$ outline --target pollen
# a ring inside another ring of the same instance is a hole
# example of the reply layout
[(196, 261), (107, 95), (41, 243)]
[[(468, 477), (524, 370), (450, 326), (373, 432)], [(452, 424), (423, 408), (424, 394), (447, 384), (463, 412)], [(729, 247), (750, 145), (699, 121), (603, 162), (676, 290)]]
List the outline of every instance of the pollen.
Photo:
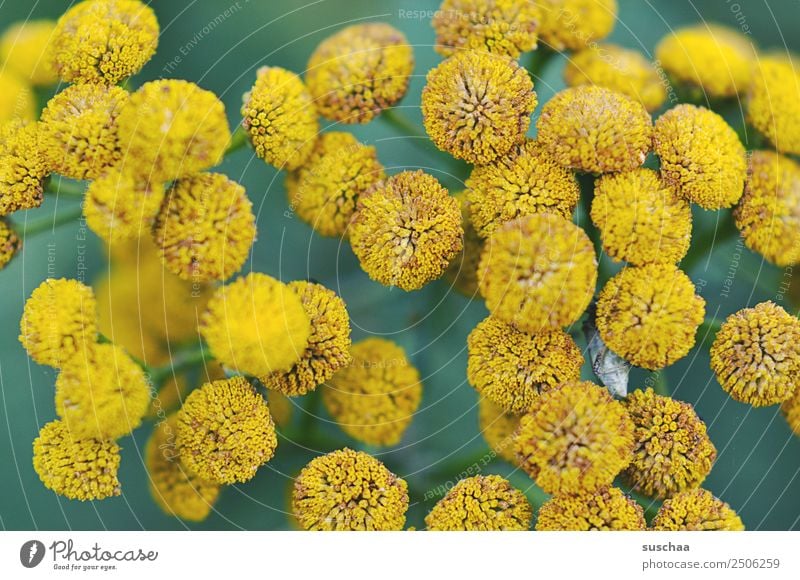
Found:
[(673, 265), (648, 265), (640, 267), (627, 267), (609, 281), (598, 296), (596, 324), (601, 337), (612, 351), (633, 365), (651, 370), (661, 369), (686, 356), (694, 345), (696, 332), (705, 317), (705, 301), (695, 293), (695, 286), (687, 275)]
[(473, 225), (470, 215), (469, 202), (464, 191), (454, 195), (460, 204), (462, 216), (461, 222), (464, 233), (462, 250), (451, 260), (450, 265), (445, 273), (445, 278), (451, 283), (453, 288), (469, 298), (478, 295), (478, 270), (481, 256), (485, 244), (483, 238), (479, 236)]
[(35, 86), (47, 86), (55, 84), (58, 80), (52, 48), (52, 41), (56, 22), (49, 20), (29, 20), (13, 24), (7, 28), (0, 38), (0, 61), (5, 62), (6, 67)]
[(180, 459), (189, 472), (206, 481), (219, 484), (230, 484), (248, 481), (254, 477), (258, 468), (271, 459), (277, 446), (277, 436), (267, 403), (248, 381), (242, 377), (234, 378), (207, 383), (190, 394), (177, 414), (177, 429), (176, 444)]
[(514, 435), (519, 425), (521, 416), (508, 413), (504, 408), (496, 404), (486, 397), (481, 397), (479, 401), (478, 415), (481, 434), (491, 448), (492, 452), (511, 464), (516, 465), (516, 454), (513, 444)]
[(332, 531), (398, 531), (403, 529), (409, 504), (408, 486), (405, 481), (388, 470), (382, 462), (365, 453), (345, 448), (316, 458), (306, 465), (295, 480), (292, 496), (292, 510), (301, 528), (307, 530)]
[(6, 267), (11, 261), (21, 248), (22, 242), (18, 235), (5, 219), (0, 219), (0, 270)]
[(460, 480), (432, 509), (425, 519), (428, 531), (526, 531), (531, 527), (532, 509), (524, 494), (515, 488), (505, 479), (496, 475), (483, 476), (479, 475)]
[(35, 208), (40, 206), (43, 200), (43, 184), (50, 171), (39, 146), (39, 125), (18, 120), (0, 124), (0, 216), (5, 216), (15, 211)]
[(325, 40), (316, 48), (308, 63), (306, 77), (307, 85), (322, 116), (330, 120), (345, 123), (366, 123), (397, 102), (405, 95), (414, 65), (413, 49), (402, 32), (385, 23), (369, 23), (348, 26)]
[(604, 487), (596, 491), (558, 495), (543, 504), (537, 515), (536, 531), (644, 531), (647, 525), (642, 507), (616, 487)]
[(422, 95), (423, 122), (428, 135), (437, 147), (455, 157), (477, 165), (487, 164), (509, 152), (512, 147), (523, 142), (530, 123), (530, 116), (537, 104), (537, 97), (528, 73), (515, 61), (507, 57), (476, 51), (460, 51), (430, 71)]
[(553, 388), (565, 381), (578, 380), (583, 362), (582, 352), (570, 335), (559, 329), (546, 330), (533, 334), (525, 333), (489, 315), (468, 336), (468, 380), (477, 391), (513, 415), (527, 412), (542, 392)]
[(350, 230), (350, 239), (353, 250), (365, 272), (373, 279), (386, 286), (396, 286), (406, 291), (417, 290), (429, 282), (442, 276), (463, 245), (463, 231), (458, 200), (451, 196), (434, 177), (419, 170), (402, 172), (377, 184), (368, 192), (360, 197)]
[(536, 214), (504, 224), (488, 240), (481, 259), (479, 273), (479, 288), (492, 315), (526, 332), (535, 333), (546, 329), (568, 326), (578, 320), (592, 299), (597, 279), (597, 263), (593, 245), (584, 231), (562, 217), (549, 214)]
[(651, 148), (652, 132), (652, 121), (650, 115), (641, 103), (623, 94), (599, 86), (583, 85), (561, 91), (544, 105), (538, 123), (538, 139), (561, 166), (584, 172), (596, 174), (631, 170), (641, 166)]
[(765, 136), (780, 153), (800, 155), (800, 76), (792, 59), (784, 56), (767, 56), (759, 59), (754, 75), (754, 82), (747, 99), (747, 120), (758, 132)]
[(703, 489), (696, 489), (683, 492), (665, 501), (652, 522), (652, 529), (656, 531), (744, 531), (744, 525), (734, 510), (726, 503), (713, 496), (711, 492)]
[(579, 50), (608, 36), (612, 31), (617, 19), (618, 8), (616, 0), (540, 0), (542, 15), (542, 20), (539, 32), (541, 39), (545, 45), (557, 51), (572, 50)]
[(720, 384), (735, 400), (758, 407), (781, 403), (789, 399), (796, 390), (797, 377), (800, 372), (800, 321), (776, 304), (766, 301), (754, 307), (741, 310), (728, 317), (717, 334), (711, 349), (711, 366)]

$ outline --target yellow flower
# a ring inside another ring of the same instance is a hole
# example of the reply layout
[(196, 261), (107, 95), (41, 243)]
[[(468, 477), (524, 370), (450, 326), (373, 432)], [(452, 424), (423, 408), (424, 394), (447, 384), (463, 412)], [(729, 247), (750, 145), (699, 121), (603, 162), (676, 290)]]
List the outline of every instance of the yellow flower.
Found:
[(424, 126), (433, 143), (440, 149), (473, 164), (486, 164), (507, 153), (514, 145), (522, 143), (530, 123), (530, 116), (538, 102), (528, 72), (511, 58), (477, 51), (460, 51), (427, 73), (427, 83), (422, 94), (422, 109)]
[(188, 472), (182, 464), (176, 445), (176, 435), (178, 424), (176, 416), (172, 415), (155, 426), (145, 448), (145, 462), (149, 478), (149, 486), (152, 497), (165, 513), (190, 521), (198, 522), (204, 520), (212, 510), (220, 491), (220, 485), (207, 481)]
[(634, 435), (635, 439), (634, 458), (623, 475), (638, 490), (648, 496), (663, 499), (688, 489), (699, 487), (711, 470), (717, 455), (715, 447), (707, 435), (705, 424), (697, 415), (691, 405), (665, 396), (657, 395), (651, 388), (638, 390), (628, 395), (624, 403), (635, 426)]
[(694, 345), (696, 332), (705, 315), (705, 301), (695, 293), (695, 288), (689, 277), (675, 266), (657, 264), (638, 267), (628, 267), (609, 280), (598, 296), (596, 324), (601, 338), (612, 351), (633, 365), (652, 370), (663, 368), (686, 356)]
[(538, 139), (561, 166), (589, 173), (605, 173), (631, 170), (641, 166), (651, 148), (652, 128), (651, 117), (642, 104), (620, 93), (599, 86), (583, 85), (561, 91), (545, 104), (537, 123)]
[(539, 31), (541, 40), (548, 46), (557, 51), (570, 50), (579, 50), (596, 41), (601, 40), (609, 35), (613, 29), (617, 18), (618, 8), (616, 0), (540, 0), (542, 15), (541, 26)]
[(217, 290), (209, 302), (206, 311), (201, 317), (200, 330), (216, 359), (226, 366), (243, 374), (262, 376), (274, 372), (288, 371), (301, 357), (307, 347), (311, 331), (311, 323), (298, 294), (274, 278), (260, 273), (250, 273)]
[(59, 76), (66, 82), (85, 83), (101, 83), (112, 85), (138, 72), (154, 54), (158, 43), (159, 26), (152, 8), (137, 0), (85, 0), (70, 7), (58, 21), (53, 40), (53, 52)]
[(530, 527), (532, 516), (532, 509), (524, 494), (515, 488), (505, 479), (497, 475), (479, 476), (462, 479), (436, 504), (425, 518), (427, 529), (431, 531), (527, 531)]
[(794, 395), (782, 404), (781, 409), (788, 424), (796, 435), (800, 436), (800, 390), (796, 389)]
[(104, 441), (93, 439), (78, 439), (73, 437), (68, 428), (62, 421), (53, 421), (43, 426), (33, 444), (33, 467), (45, 487), (69, 499), (88, 500), (98, 500), (120, 495), (120, 484), (117, 478), (117, 473), (121, 459), (119, 446), (112, 441)]
[(111, 344), (98, 344), (63, 365), (56, 381), (56, 411), (72, 434), (79, 438), (116, 439), (128, 434), (139, 426), (150, 405), (150, 389), (142, 369), (120, 348)]
[(472, 222), (479, 235), (486, 237), (492, 234), (499, 225), (517, 218), (537, 213), (550, 212), (570, 220), (580, 198), (580, 187), (574, 174), (556, 163), (541, 143), (528, 138), (521, 144), (512, 148), (509, 153), (490, 164), (474, 167), (466, 183)]
[(299, 525), (306, 530), (341, 531), (360, 530), (397, 531), (402, 530), (409, 504), (408, 487), (405, 481), (389, 471), (380, 461), (365, 453), (345, 448), (314, 459), (304, 467), (295, 481), (292, 499), (292, 509)]
[(130, 97), (126, 91), (116, 86), (88, 85), (73, 85), (53, 97), (42, 112), (40, 128), (40, 144), (49, 168), (53, 171), (67, 177), (80, 180), (98, 178), (106, 170), (118, 163), (124, 154), (119, 142), (118, 129), (119, 115)]
[(0, 123), (14, 120), (31, 121), (36, 120), (36, 100), (33, 90), (26, 82), (11, 71), (0, 70)]
[(296, 171), (287, 175), (286, 186), (292, 211), (323, 236), (345, 236), (356, 208), (357, 199), (385, 177), (385, 172), (377, 157), (375, 147), (361, 144), (348, 132), (328, 132), (320, 135), (306, 163)]
[(684, 198), (706, 209), (719, 209), (735, 205), (742, 195), (747, 169), (745, 150), (736, 133), (716, 112), (693, 105), (683, 104), (670, 109), (656, 121), (654, 135), (654, 150), (660, 159), (662, 178)]
[(234, 378), (207, 383), (190, 394), (177, 414), (177, 428), (176, 447), (182, 463), (190, 473), (211, 483), (226, 484), (246, 482), (254, 477), (258, 468), (271, 459), (277, 446), (277, 437), (267, 403), (244, 377)]
[(38, 145), (39, 128), (38, 124), (19, 121), (12, 121), (0, 125), (0, 215), (6, 215), (15, 211), (34, 208), (41, 205), (43, 198), (43, 183), (50, 171)]
[(728, 504), (714, 497), (709, 491), (702, 489), (696, 489), (683, 492), (671, 499), (666, 500), (659, 510), (652, 523), (652, 529), (658, 531), (744, 531), (744, 526), (740, 518)]
[(541, 392), (551, 389), (562, 382), (579, 379), (583, 359), (582, 352), (570, 335), (559, 329), (546, 330), (533, 334), (523, 332), (489, 315), (468, 336), (468, 363), (467, 376), (470, 383), (480, 393), (513, 414), (520, 414), (528, 411)]
[(771, 151), (755, 151), (750, 154), (748, 175), (743, 196), (734, 212), (736, 226), (741, 232), (746, 245), (772, 262), (783, 267), (800, 262), (800, 165), (790, 158)]
[(522, 53), (535, 49), (537, 45), (537, 32), (541, 18), (541, 9), (536, 3), (513, 0), (444, 0), (433, 17), (432, 24), (436, 34), (436, 51), (445, 56), (450, 56), (461, 49), (469, 49), (493, 53), (516, 58)]
[(32, 293), (26, 302), (20, 324), (21, 333), (19, 339), (29, 356), (38, 363), (58, 368), (95, 343), (97, 330), (96, 326), (97, 312), (96, 303), (92, 289), (75, 280), (49, 278), (40, 284)]
[(623, 405), (613, 399), (607, 390), (587, 381), (579, 382), (564, 382), (560, 387), (546, 392), (536, 399), (529, 413), (522, 417), (514, 445), (520, 467), (530, 475), (545, 492), (552, 494), (592, 492), (611, 484), (618, 473), (630, 463), (634, 446), (634, 426)]
[(352, 360), (350, 364), (339, 371), (326, 383), (322, 391), (322, 398), (327, 410), (345, 432), (354, 438), (370, 445), (390, 446), (399, 442), (413, 418), (422, 398), (422, 385), (418, 371), (407, 359), (403, 349), (389, 340), (378, 338), (368, 338), (353, 345), (351, 349)]
[(458, 201), (449, 195), (435, 178), (419, 170), (402, 172), (375, 185), (367, 194), (360, 196), (350, 231), (351, 245), (363, 268), (371, 278), (387, 286), (396, 286), (406, 291), (415, 290), (440, 277), (463, 246), (463, 232)]
[(685, 256), (690, 246), (692, 227), (691, 207), (651, 169), (640, 168), (629, 172), (605, 175), (596, 182), (591, 211), (591, 219), (600, 231), (605, 253), (614, 259), (626, 261), (637, 266), (652, 264), (675, 264)]
[(677, 29), (662, 39), (656, 48), (656, 57), (665, 70), (675, 81), (699, 92), (704, 96), (711, 99), (732, 97), (747, 92), (753, 80), (753, 66), (756, 60), (756, 51), (750, 40), (742, 34), (723, 26), (704, 24)]
[(327, 119), (344, 123), (366, 123), (401, 99), (406, 92), (414, 64), (413, 51), (406, 38), (400, 31), (385, 23), (367, 23), (349, 26), (324, 40), (315, 50), (308, 63), (306, 75), (307, 84), (319, 112)]
[(292, 72), (279, 67), (262, 67), (257, 72), (257, 79), (251, 90), (244, 95), (244, 104), (242, 108), (243, 125), (258, 156), (279, 169), (293, 170), (304, 164), (311, 153), (319, 131), (317, 111), (311, 96), (299, 76)]
[(195, 282), (224, 281), (240, 270), (248, 258), (256, 234), (255, 219), (250, 202), (243, 187), (222, 174), (214, 173), (202, 173), (177, 180), (167, 193), (153, 226), (154, 239), (167, 268), (182, 279)]
[(445, 277), (453, 286), (456, 290), (469, 297), (475, 297), (478, 293), (478, 270), (480, 259), (484, 246), (484, 239), (479, 236), (473, 225), (470, 215), (469, 203), (465, 191), (454, 195), (461, 207), (461, 222), (464, 235), (462, 249), (451, 262), (445, 273)]
[(0, 271), (9, 264), (21, 247), (22, 243), (19, 237), (13, 228), (4, 219), (0, 219)]
[(479, 271), (479, 286), (488, 308), (494, 316), (528, 333), (570, 325), (578, 320), (592, 299), (597, 278), (597, 261), (592, 243), (582, 229), (561, 217), (549, 214), (536, 214), (504, 224), (488, 240), (482, 256)]
[(657, 110), (663, 105), (667, 97), (667, 91), (656, 67), (639, 52), (609, 43), (582, 48), (568, 59), (564, 72), (564, 78), (567, 86), (596, 85), (621, 93), (639, 102), (650, 112)]
[(140, 176), (152, 181), (167, 181), (198, 173), (216, 165), (221, 161), (231, 139), (230, 131), (223, 104), (215, 94), (187, 81), (164, 79), (145, 83), (131, 96), (118, 121), (120, 144), (126, 156), (126, 163)]
[(723, 389), (738, 401), (758, 407), (776, 404), (788, 400), (796, 391), (797, 377), (800, 372), (800, 321), (772, 302), (768, 301), (759, 304), (753, 308), (745, 308), (733, 314), (723, 323), (711, 347), (711, 367)]
[(164, 197), (164, 186), (159, 183), (149, 183), (124, 171), (112, 169), (88, 185), (84, 201), (83, 211), (88, 227), (104, 240), (111, 243), (121, 240), (136, 239), (149, 230), (153, 220), (160, 207)]
[(797, 72), (795, 62), (785, 56), (768, 56), (760, 59), (754, 74), (753, 84), (747, 100), (747, 120), (754, 128), (768, 139), (780, 153), (800, 154), (800, 73)]
[(604, 487), (594, 492), (583, 492), (555, 496), (542, 505), (537, 515), (536, 531), (645, 531), (646, 523), (642, 507), (615, 487)]
[(36, 86), (46, 86), (55, 84), (58, 78), (54, 65), (54, 56), (51, 47), (56, 22), (49, 20), (28, 20), (18, 22), (9, 26), (0, 38), (0, 61), (4, 61), (9, 69)]
[(479, 401), (479, 425), (481, 433), (493, 452), (503, 459), (512, 464), (516, 465), (516, 455), (513, 443), (514, 435), (519, 425), (521, 417), (506, 412), (501, 406), (497, 405), (487, 398), (481, 397)]
[(314, 390), (319, 385), (330, 379), (338, 370), (348, 365), (352, 361), (349, 350), (351, 346), (349, 317), (344, 301), (332, 291), (319, 284), (309, 282), (299, 281), (288, 284), (288, 288), (300, 297), (304, 310), (311, 322), (311, 333), (308, 339), (308, 345), (298, 361), (288, 371), (271, 373), (260, 378), (261, 382), (267, 387), (290, 397), (304, 395)]

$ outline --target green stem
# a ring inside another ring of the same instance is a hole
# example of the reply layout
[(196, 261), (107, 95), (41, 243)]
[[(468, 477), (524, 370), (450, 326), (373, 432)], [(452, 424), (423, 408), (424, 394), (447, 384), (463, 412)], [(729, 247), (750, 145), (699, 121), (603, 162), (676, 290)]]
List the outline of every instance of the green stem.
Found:
[(159, 387), (171, 376), (213, 360), (213, 357), (205, 345), (201, 344), (193, 349), (177, 353), (168, 363), (162, 366), (150, 369), (149, 373), (153, 384)]
[(534, 78), (534, 80), (541, 77), (547, 65), (552, 59), (556, 52), (545, 46), (539, 46), (535, 51), (531, 52), (527, 65), (527, 69)]
[(45, 232), (54, 232), (55, 228), (75, 221), (82, 215), (82, 209), (79, 205), (67, 209), (57, 214), (50, 218), (38, 220), (29, 224), (17, 222), (14, 224), (17, 232), (24, 238), (30, 237)]
[(656, 394), (663, 396), (670, 397), (671, 395), (666, 378), (665, 370), (662, 369), (658, 371), (653, 385), (653, 389)]
[(249, 142), (249, 137), (247, 132), (243, 126), (239, 125), (233, 133), (230, 143), (224, 154), (226, 156), (231, 154), (247, 146)]
[(713, 340), (720, 329), (722, 322), (715, 319), (711, 320), (706, 319), (698, 328), (697, 335), (701, 341), (709, 339)]
[(428, 141), (428, 134), (396, 109), (385, 109), (380, 117), (383, 121), (392, 126), (405, 135), (413, 137), (418, 137)]
[(45, 185), (45, 190), (48, 194), (57, 196), (58, 197), (68, 197), (72, 198), (83, 199), (85, 195), (86, 186), (82, 183), (65, 180), (59, 176), (54, 179), (49, 179)]

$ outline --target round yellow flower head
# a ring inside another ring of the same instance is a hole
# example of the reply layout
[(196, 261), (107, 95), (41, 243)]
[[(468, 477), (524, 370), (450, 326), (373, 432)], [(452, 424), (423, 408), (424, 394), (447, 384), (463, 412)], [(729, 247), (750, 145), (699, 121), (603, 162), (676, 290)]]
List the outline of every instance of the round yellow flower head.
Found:
[(710, 472), (717, 455), (716, 449), (707, 434), (704, 422), (699, 418), (690, 404), (656, 394), (651, 388), (645, 390), (637, 390), (628, 395), (624, 403), (635, 426), (634, 435), (635, 439), (634, 458), (624, 473), (625, 478), (639, 491), (650, 497), (662, 499), (671, 497), (682, 491), (700, 486)]
[(56, 389), (55, 406), (58, 414), (73, 435), (79, 438), (116, 439), (128, 434), (139, 426), (150, 405), (150, 392), (147, 380), (141, 368), (120, 348), (111, 344), (98, 344), (63, 365), (55, 383)]
[(656, 57), (665, 71), (677, 82), (701, 93), (701, 95), (711, 99), (732, 97), (747, 92), (753, 80), (753, 66), (756, 60), (756, 51), (751, 42), (743, 35), (729, 28), (717, 25), (700, 24), (676, 30), (662, 39), (656, 48)]
[(2, 270), (13, 258), (20, 249), (22, 244), (21, 240), (13, 228), (12, 229), (6, 220), (0, 218), (0, 270)]
[(65, 82), (115, 84), (139, 71), (155, 52), (158, 43), (159, 27), (155, 14), (149, 6), (137, 0), (84, 0), (68, 9), (58, 21), (53, 40), (53, 52), (58, 73)]
[(695, 489), (685, 491), (665, 501), (652, 522), (652, 529), (656, 531), (743, 531), (745, 527), (740, 518), (728, 504), (714, 497), (711, 492), (703, 489)]
[(279, 169), (293, 170), (304, 164), (311, 153), (319, 131), (317, 112), (311, 96), (300, 77), (291, 71), (278, 67), (263, 67), (257, 71), (257, 79), (251, 90), (244, 95), (244, 104), (242, 108), (243, 124), (257, 155), (268, 163)]
[(292, 497), (292, 509), (299, 524), (304, 530), (338, 531), (364, 531), (368, 530), (387, 531), (402, 531), (409, 502), (408, 487), (405, 481), (388, 470), (382, 462), (365, 453), (345, 448), (314, 459), (304, 467), (295, 481)]
[(754, 74), (753, 85), (747, 99), (747, 120), (755, 129), (770, 141), (779, 152), (800, 155), (800, 75), (793, 60), (784, 56), (768, 56), (760, 59)]
[(503, 407), (497, 405), (488, 398), (481, 397), (479, 401), (479, 425), (481, 433), (493, 452), (509, 463), (516, 464), (516, 455), (512, 440), (520, 422), (520, 416), (511, 414), (505, 411)]
[(38, 363), (58, 368), (95, 343), (97, 330), (96, 326), (97, 310), (94, 294), (90, 288), (75, 280), (49, 278), (40, 284), (32, 293), (26, 302), (20, 324), (20, 341), (30, 357)]
[(0, 123), (14, 120), (31, 121), (36, 120), (36, 100), (34, 92), (28, 84), (11, 71), (0, 70)]
[(363, 268), (371, 278), (387, 286), (396, 286), (406, 291), (415, 290), (440, 277), (463, 246), (463, 233), (459, 204), (434, 177), (419, 170), (402, 172), (377, 184), (368, 192), (360, 197), (350, 230), (351, 245)]
[(308, 345), (311, 329), (310, 319), (298, 294), (277, 280), (264, 274), (252, 272), (217, 290), (209, 302), (206, 311), (201, 317), (200, 330), (216, 359), (226, 366), (243, 374), (262, 376), (275, 372), (288, 371), (299, 361)]
[(479, 475), (459, 480), (432, 509), (425, 519), (428, 531), (527, 531), (530, 527), (533, 511), (524, 494), (515, 488), (505, 479), (496, 475), (483, 476)]
[(706, 209), (719, 209), (735, 205), (742, 195), (747, 169), (745, 150), (736, 133), (721, 116), (711, 110), (688, 104), (681, 104), (667, 111), (656, 121), (653, 140), (655, 153), (660, 157), (662, 178), (684, 198)]
[(662, 181), (657, 172), (650, 169), (639, 168), (632, 171), (602, 176), (596, 183), (591, 209), (591, 219), (600, 231), (604, 250), (611, 257), (638, 266), (650, 264), (675, 264), (682, 260), (690, 246), (692, 227), (691, 209), (688, 203), (677, 195), (673, 188)]
[(474, 167), (466, 183), (472, 222), (479, 235), (487, 237), (492, 234), (499, 225), (517, 218), (537, 213), (550, 212), (570, 220), (580, 198), (580, 187), (574, 174), (556, 163), (542, 144), (532, 139), (528, 139), (520, 145), (513, 147), (509, 153), (490, 164)]
[(578, 320), (591, 301), (597, 280), (597, 263), (593, 245), (584, 231), (564, 218), (550, 214), (535, 214), (507, 223), (496, 230), (484, 248), (479, 270), (479, 286), (488, 308), (495, 317), (524, 331), (534, 333), (547, 329), (567, 326)]
[(288, 287), (300, 297), (303, 307), (311, 322), (311, 333), (308, 339), (308, 345), (298, 361), (288, 371), (271, 373), (259, 379), (267, 388), (277, 390), (287, 396), (298, 396), (307, 394), (329, 379), (340, 369), (347, 366), (351, 361), (350, 349), (351, 343), (349, 318), (344, 301), (332, 291), (319, 284), (302, 281), (289, 283)]
[(466, 192), (460, 192), (454, 195), (461, 207), (461, 222), (464, 233), (462, 249), (451, 262), (445, 274), (445, 278), (451, 283), (456, 290), (469, 297), (475, 297), (478, 293), (478, 269), (484, 246), (484, 240), (476, 231), (470, 216), (470, 210)]
[(631, 170), (641, 166), (651, 148), (652, 122), (650, 115), (642, 104), (625, 95), (600, 86), (582, 85), (561, 91), (545, 104), (537, 123), (538, 139), (560, 165), (587, 173), (605, 173)]
[(219, 484), (207, 481), (187, 471), (182, 464), (176, 445), (176, 437), (178, 422), (175, 415), (171, 415), (165, 420), (156, 424), (145, 448), (145, 462), (149, 478), (151, 495), (164, 512), (185, 520), (198, 522), (204, 520), (212, 510), (220, 491)]
[(405, 95), (414, 65), (413, 50), (402, 32), (385, 23), (368, 23), (348, 26), (320, 43), (310, 58), (307, 68), (306, 81), (318, 110), (322, 116), (330, 120), (345, 123), (366, 123), (401, 99)]
[(124, 171), (112, 169), (101, 177), (90, 183), (87, 189), (83, 207), (83, 213), (89, 228), (104, 240), (110, 243), (122, 240), (136, 239), (149, 230), (155, 216), (158, 212), (164, 197), (164, 186), (159, 183), (149, 183)]
[(107, 169), (117, 164), (124, 154), (119, 145), (118, 129), (119, 115), (130, 97), (126, 91), (116, 86), (88, 85), (73, 85), (53, 97), (42, 112), (40, 128), (40, 144), (49, 168), (53, 171), (67, 177), (80, 180), (100, 177)]
[(710, 350), (711, 366), (722, 388), (738, 401), (758, 407), (777, 404), (788, 400), (797, 390), (797, 377), (800, 372), (800, 321), (779, 306), (767, 300), (752, 308), (745, 308), (729, 316), (718, 332)]
[(467, 376), (470, 383), (480, 393), (513, 414), (521, 414), (528, 411), (541, 392), (548, 390), (563, 382), (579, 379), (583, 358), (581, 350), (575, 343), (571, 336), (560, 329), (544, 330), (533, 335), (518, 330), (510, 325), (489, 315), (468, 336), (468, 363)]
[(40, 206), (43, 200), (43, 182), (49, 173), (49, 169), (38, 145), (39, 125), (18, 120), (0, 124), (0, 216), (6, 215), (15, 211), (29, 209)]
[(118, 121), (120, 142), (128, 164), (141, 176), (145, 176), (151, 181), (167, 181), (198, 173), (216, 165), (221, 161), (231, 139), (230, 129), (226, 118), (224, 105), (215, 94), (187, 81), (163, 79), (145, 83), (131, 96)]
[(609, 43), (584, 48), (569, 57), (564, 72), (564, 78), (567, 86), (574, 87), (582, 85), (598, 85), (625, 95), (640, 103), (650, 112), (657, 110), (663, 105), (667, 97), (667, 91), (655, 66), (643, 56), (640, 52)]
[(166, 267), (184, 280), (199, 281), (226, 280), (241, 269), (248, 257), (256, 235), (255, 217), (252, 210), (252, 205), (243, 187), (223, 174), (213, 173), (202, 173), (177, 180), (167, 193), (153, 226), (154, 239)]
[(796, 435), (800, 436), (800, 389), (796, 389), (794, 395), (782, 404), (781, 409), (786, 420), (790, 427)]
[(655, 370), (668, 366), (687, 355), (694, 345), (696, 332), (705, 317), (705, 300), (695, 293), (695, 286), (686, 274), (673, 265), (656, 264), (639, 267), (628, 267), (609, 280), (598, 296), (596, 324), (600, 335), (608, 348), (634, 366)]
[(755, 151), (750, 154), (748, 175), (743, 196), (734, 212), (736, 226), (741, 232), (746, 245), (772, 262), (782, 267), (789, 266), (800, 262), (800, 164), (790, 158), (771, 151)]
[(117, 478), (117, 472), (121, 461), (120, 448), (115, 442), (92, 439), (79, 439), (74, 437), (64, 422), (56, 420), (45, 425), (40, 431), (33, 444), (33, 467), (45, 487), (64, 497), (83, 501), (90, 500), (98, 500), (120, 495), (120, 484)]
[(383, 166), (378, 160), (375, 147), (361, 144), (352, 134), (344, 132), (328, 132), (320, 135), (306, 163), (296, 171), (287, 175), (286, 183), (291, 209), (322, 236), (345, 236), (360, 196), (386, 177)]
[(277, 436), (267, 403), (248, 381), (242, 377), (234, 378), (207, 383), (190, 394), (177, 414), (177, 430), (176, 445), (180, 460), (189, 472), (202, 479), (216, 484), (230, 484), (248, 481), (254, 477), (258, 468), (271, 459), (277, 446)]
[(537, 45), (537, 32), (541, 16), (541, 8), (535, 2), (519, 2), (515, 0), (444, 0), (434, 15), (432, 24), (436, 34), (436, 52), (448, 57), (461, 49), (470, 49), (518, 58), (521, 53), (533, 50)]
[(520, 467), (529, 474), (544, 491), (551, 494), (590, 492), (611, 484), (618, 473), (630, 463), (634, 446), (634, 426), (623, 405), (613, 399), (607, 390), (587, 381), (565, 382), (557, 388), (544, 393), (535, 400), (529, 413), (522, 417), (514, 444)]
[(58, 79), (54, 64), (54, 55), (52, 49), (52, 43), (56, 22), (49, 20), (29, 20), (17, 22), (8, 27), (0, 38), (0, 61), (5, 62), (6, 67), (36, 86), (48, 86), (56, 83)]
[(642, 507), (616, 487), (604, 487), (594, 492), (583, 492), (555, 496), (542, 505), (537, 515), (536, 531), (644, 531), (647, 526)]
[(424, 126), (433, 143), (441, 150), (473, 164), (486, 164), (507, 153), (513, 146), (522, 142), (529, 127), (531, 114), (537, 105), (537, 97), (527, 71), (511, 58), (477, 51), (460, 51), (427, 73), (427, 83), (422, 94), (422, 109)]
[(616, 0), (540, 0), (542, 15), (541, 27), (539, 31), (540, 37), (544, 44), (557, 51), (570, 50), (579, 50), (596, 41), (604, 39), (612, 32), (617, 18), (618, 8)]
[(352, 362), (334, 375), (326, 384), (322, 392), (322, 398), (327, 410), (343, 430), (355, 439), (371, 445), (390, 446), (398, 443), (412, 420), (422, 398), (422, 385), (418, 371), (408, 360), (403, 349), (391, 341), (379, 338), (368, 338), (353, 345), (351, 349)]

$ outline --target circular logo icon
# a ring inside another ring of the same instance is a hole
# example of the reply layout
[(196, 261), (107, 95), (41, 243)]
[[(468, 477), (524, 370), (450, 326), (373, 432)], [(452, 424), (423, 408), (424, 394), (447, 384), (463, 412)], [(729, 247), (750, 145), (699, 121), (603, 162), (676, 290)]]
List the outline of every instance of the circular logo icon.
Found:
[(23, 544), (20, 550), (20, 560), (23, 566), (27, 568), (33, 568), (40, 564), (44, 557), (46, 552), (44, 544), (37, 540), (29, 540)]

